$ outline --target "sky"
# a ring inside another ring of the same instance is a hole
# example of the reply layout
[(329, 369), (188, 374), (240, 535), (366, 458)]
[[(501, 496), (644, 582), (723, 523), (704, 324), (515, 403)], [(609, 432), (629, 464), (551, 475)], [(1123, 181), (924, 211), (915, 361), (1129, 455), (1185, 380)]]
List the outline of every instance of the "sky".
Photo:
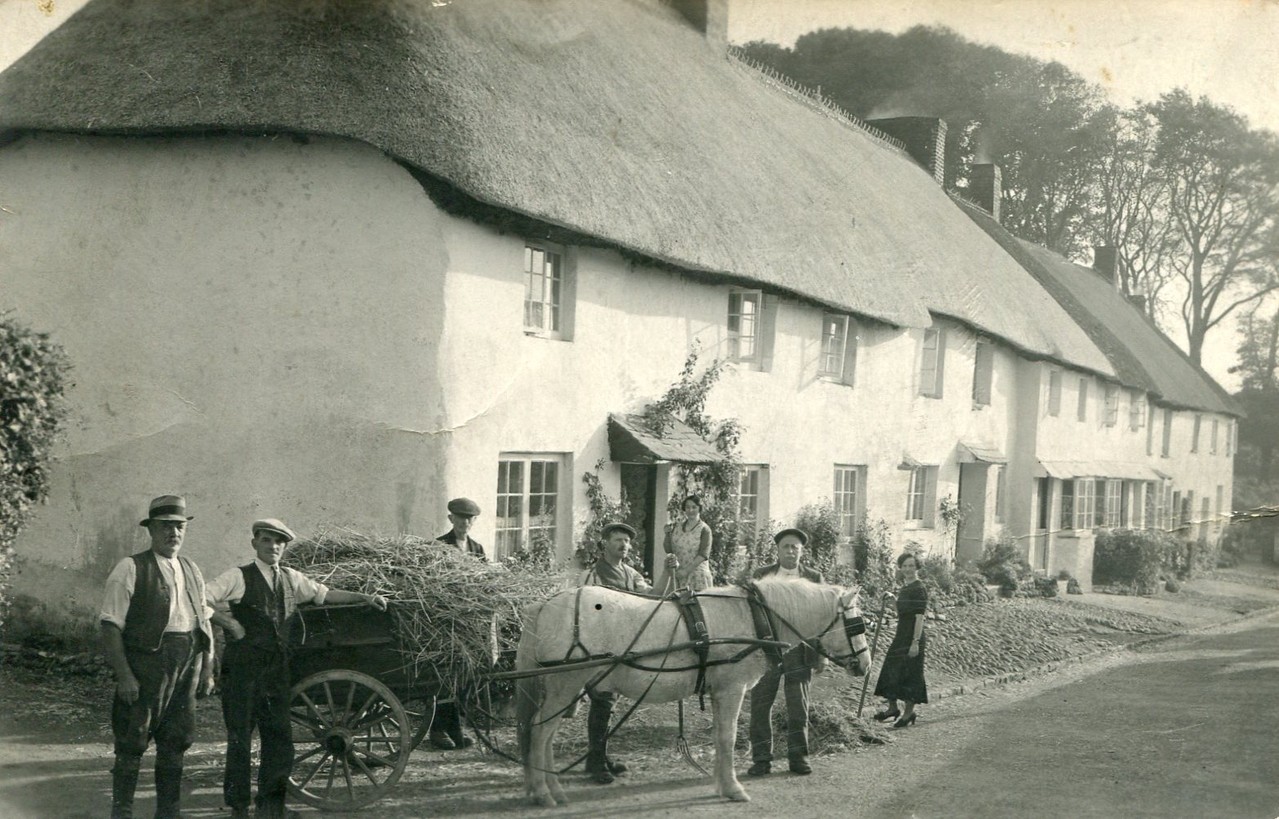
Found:
[[(945, 0), (729, 0), (729, 38), (737, 44), (759, 39), (791, 46), (802, 33), (826, 27), (852, 27), (900, 32), (916, 24), (946, 25), (970, 40), (995, 45), (1005, 50), (1058, 61), (1107, 89), (1118, 103), (1129, 104), (1180, 86), (1234, 108), (1253, 124), (1279, 133), (1279, 0)], [(81, 6), (86, 0), (0, 0), (0, 70), (10, 64)], [(1225, 371), (1234, 359), (1237, 340), (1233, 327), (1224, 327), (1209, 335), (1204, 367), (1228, 389), (1235, 390), (1238, 380)], [(1176, 328), (1169, 327), (1171, 334), (1180, 342)]]

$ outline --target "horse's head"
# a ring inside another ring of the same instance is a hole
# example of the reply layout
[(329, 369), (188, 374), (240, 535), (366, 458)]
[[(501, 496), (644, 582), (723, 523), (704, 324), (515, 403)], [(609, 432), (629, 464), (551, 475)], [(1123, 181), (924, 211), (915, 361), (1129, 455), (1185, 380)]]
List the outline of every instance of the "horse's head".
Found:
[(836, 599), (836, 612), (830, 624), (820, 637), (821, 653), (830, 660), (851, 673), (860, 676), (868, 672), (871, 662), (870, 650), (865, 636), (866, 626), (859, 605), (859, 591), (854, 587), (841, 592)]

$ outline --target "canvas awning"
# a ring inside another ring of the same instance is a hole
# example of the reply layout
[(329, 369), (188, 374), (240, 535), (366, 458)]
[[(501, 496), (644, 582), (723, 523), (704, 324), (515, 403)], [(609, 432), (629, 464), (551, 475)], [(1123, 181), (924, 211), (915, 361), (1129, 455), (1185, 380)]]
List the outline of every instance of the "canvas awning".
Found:
[(1007, 458), (998, 448), (976, 443), (962, 442), (958, 444), (959, 463), (974, 463), (978, 462), (990, 464), (1007, 464)]
[(1060, 479), (1085, 478), (1089, 477), (1100, 478), (1151, 481), (1161, 480), (1160, 473), (1148, 465), (1138, 463), (1091, 460), (1070, 461), (1042, 460), (1039, 463), (1041, 476)]
[(682, 422), (673, 419), (669, 428), (659, 436), (653, 432), (643, 416), (630, 414), (611, 413), (608, 418), (608, 436), (611, 460), (615, 462), (650, 464), (666, 462), (695, 463), (709, 463), (721, 459), (722, 455), (694, 430)]

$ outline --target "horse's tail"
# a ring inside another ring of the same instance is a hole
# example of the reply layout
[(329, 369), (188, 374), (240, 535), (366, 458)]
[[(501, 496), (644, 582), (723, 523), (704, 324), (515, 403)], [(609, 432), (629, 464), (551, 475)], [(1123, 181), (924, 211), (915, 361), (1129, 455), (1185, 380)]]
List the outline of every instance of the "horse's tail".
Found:
[[(541, 676), (530, 675), (517, 677), (515, 687), (517, 730), (521, 758), (527, 770), (530, 760), (533, 721), (545, 697), (545, 682)], [(543, 604), (536, 602), (525, 611), (524, 626), (517, 649), (516, 660), (516, 669), (520, 671), (530, 671), (537, 668), (537, 619)]]

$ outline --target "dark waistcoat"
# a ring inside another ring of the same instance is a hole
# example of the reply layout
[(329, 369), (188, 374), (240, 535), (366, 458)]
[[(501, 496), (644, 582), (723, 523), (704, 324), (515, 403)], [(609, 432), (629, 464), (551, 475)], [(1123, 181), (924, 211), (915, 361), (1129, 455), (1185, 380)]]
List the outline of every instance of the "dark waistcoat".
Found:
[(284, 598), (282, 616), (277, 609), (277, 602), (271, 586), (254, 563), (239, 567), (244, 579), (245, 591), (240, 600), (230, 605), (232, 615), (245, 629), (245, 637), (238, 641), (228, 642), (226, 655), (229, 661), (242, 649), (251, 648), (270, 653), (287, 651), (289, 633), (296, 611), (295, 594), (287, 574), (281, 569), (281, 584)]
[[(165, 629), (168, 624), (171, 601), (171, 593), (154, 553), (149, 550), (132, 556), (136, 569), (134, 589), (125, 618), (123, 641), (127, 651), (153, 653), (159, 650)], [(198, 571), (186, 557), (179, 555), (177, 559), (183, 571), (187, 598), (195, 614), (198, 632), (211, 644), (211, 639), (202, 615), (204, 592)]]

